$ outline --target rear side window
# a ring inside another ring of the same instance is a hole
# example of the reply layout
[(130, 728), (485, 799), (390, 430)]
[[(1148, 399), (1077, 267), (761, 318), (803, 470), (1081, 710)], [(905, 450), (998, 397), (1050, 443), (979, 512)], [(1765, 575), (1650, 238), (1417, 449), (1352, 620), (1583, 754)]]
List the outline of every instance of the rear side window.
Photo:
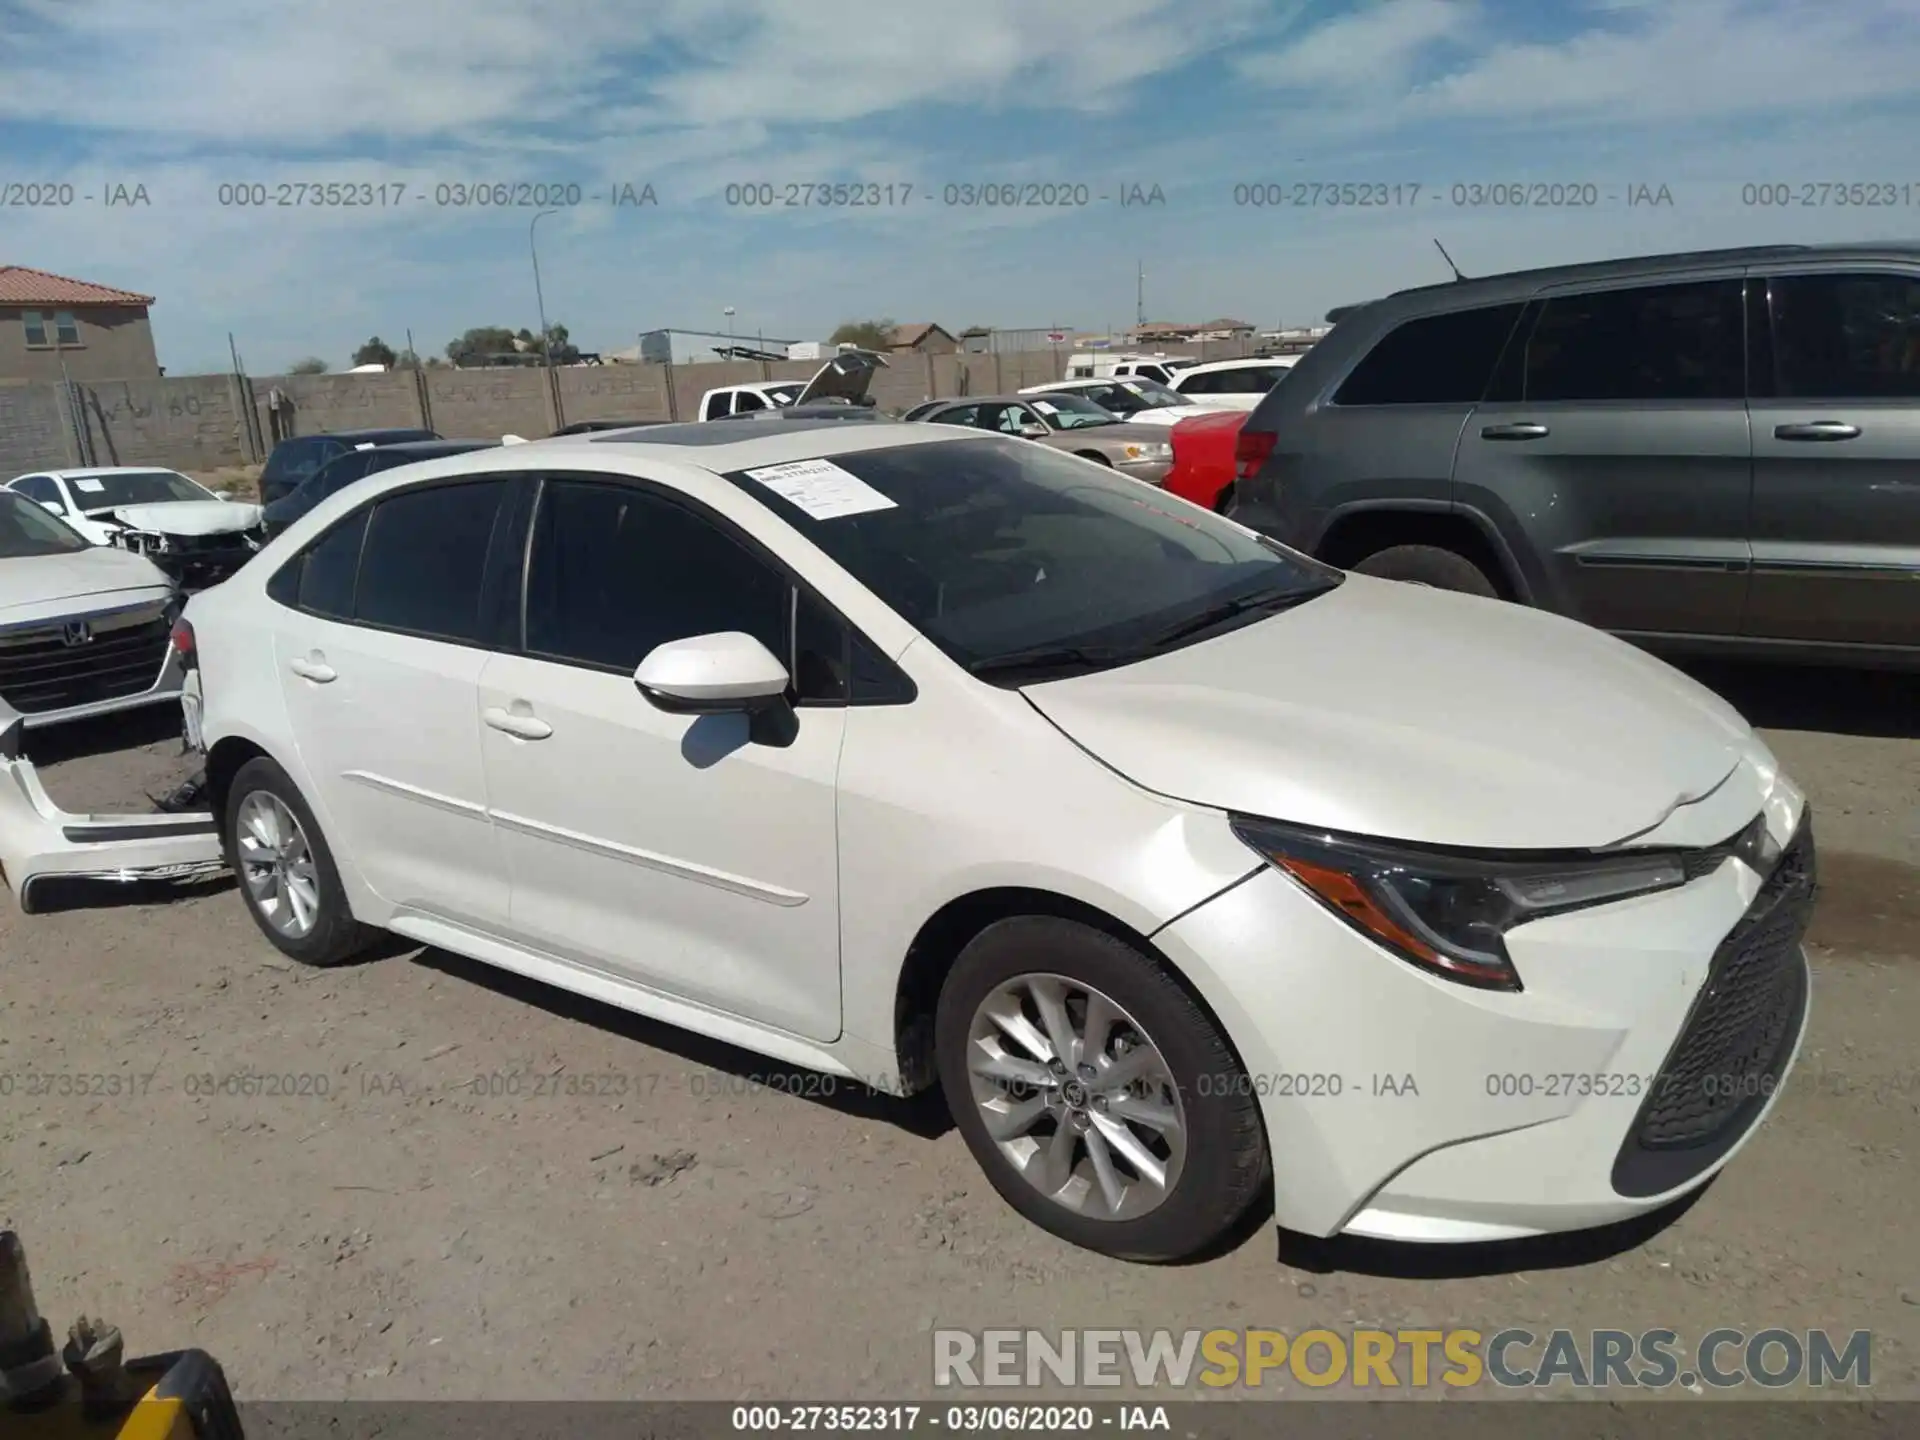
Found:
[(727, 416), (730, 412), (733, 396), (731, 392), (721, 392), (709, 396), (706, 403), (703, 419), (709, 421)]
[(1524, 307), (1520, 302), (1429, 316), (1405, 322), (1389, 331), (1358, 364), (1335, 393), (1333, 403), (1344, 406), (1447, 404), (1472, 405), (1481, 399), (1498, 358)]
[(481, 633), (480, 603), (490, 541), (508, 484), (502, 479), (438, 485), (398, 492), (378, 502), (368, 523), (354, 603), (354, 618), (361, 622), (458, 643), (476, 643)]
[(364, 508), (334, 526), (308, 549), (299, 565), (295, 602), (300, 608), (319, 615), (344, 620), (352, 618), (355, 584), (369, 512)]
[(1920, 279), (1896, 274), (1838, 273), (1773, 277), (1769, 286), (1775, 361), (1775, 393), (1784, 399), (1920, 399)]
[(1525, 346), (1524, 401), (1670, 401), (1739, 400), (1745, 398), (1745, 343), (1742, 281), (1732, 279), (1555, 296), (1545, 302)]

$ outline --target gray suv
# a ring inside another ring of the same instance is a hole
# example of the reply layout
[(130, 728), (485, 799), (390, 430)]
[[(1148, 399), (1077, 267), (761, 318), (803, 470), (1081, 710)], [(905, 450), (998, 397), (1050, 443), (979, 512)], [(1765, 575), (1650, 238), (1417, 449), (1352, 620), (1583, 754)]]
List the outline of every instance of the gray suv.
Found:
[(1239, 436), (1232, 517), (1343, 568), (1539, 605), (1660, 648), (1903, 667), (1920, 665), (1920, 245), (1788, 246), (1670, 255), (1453, 281), (1334, 312), (1335, 326), (1257, 406)]

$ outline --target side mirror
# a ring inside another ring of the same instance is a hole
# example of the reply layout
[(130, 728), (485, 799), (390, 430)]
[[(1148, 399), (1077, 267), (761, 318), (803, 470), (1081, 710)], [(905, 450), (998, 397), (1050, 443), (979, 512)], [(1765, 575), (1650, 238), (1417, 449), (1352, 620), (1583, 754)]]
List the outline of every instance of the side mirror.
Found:
[(1022, 438), (1035, 439), (1046, 439), (1050, 433), (1048, 427), (1038, 422), (1025, 422), (1020, 425), (1018, 433)]
[(663, 643), (650, 652), (635, 670), (634, 683), (651, 704), (668, 713), (697, 715), (762, 712), (782, 706), (791, 680), (784, 665), (758, 640), (742, 632), (719, 632)]
[(43, 500), (38, 503), (46, 510), (53, 514), (62, 516), (66, 513), (64, 505), (58, 500)]

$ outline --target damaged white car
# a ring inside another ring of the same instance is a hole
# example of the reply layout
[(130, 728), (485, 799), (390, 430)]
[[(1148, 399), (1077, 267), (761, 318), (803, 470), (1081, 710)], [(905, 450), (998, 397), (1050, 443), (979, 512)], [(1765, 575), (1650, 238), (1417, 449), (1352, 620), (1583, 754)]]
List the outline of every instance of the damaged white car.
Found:
[(186, 588), (196, 589), (219, 583), (248, 560), (263, 542), (262, 506), (229, 500), (178, 472), (152, 467), (112, 467), (45, 471), (16, 477), (4, 487), (37, 503), (96, 545), (114, 546), (147, 556)]

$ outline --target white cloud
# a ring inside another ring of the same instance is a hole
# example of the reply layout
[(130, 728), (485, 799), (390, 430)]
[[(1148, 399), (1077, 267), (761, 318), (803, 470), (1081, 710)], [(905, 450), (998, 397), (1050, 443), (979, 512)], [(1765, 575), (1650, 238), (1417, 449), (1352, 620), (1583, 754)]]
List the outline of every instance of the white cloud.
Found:
[(1390, 89), (1403, 84), (1410, 70), (1438, 43), (1465, 35), (1477, 21), (1478, 7), (1469, 0), (1383, 0), (1316, 25), (1289, 45), (1244, 56), (1236, 65), (1242, 76), (1284, 88), (1333, 91)]

